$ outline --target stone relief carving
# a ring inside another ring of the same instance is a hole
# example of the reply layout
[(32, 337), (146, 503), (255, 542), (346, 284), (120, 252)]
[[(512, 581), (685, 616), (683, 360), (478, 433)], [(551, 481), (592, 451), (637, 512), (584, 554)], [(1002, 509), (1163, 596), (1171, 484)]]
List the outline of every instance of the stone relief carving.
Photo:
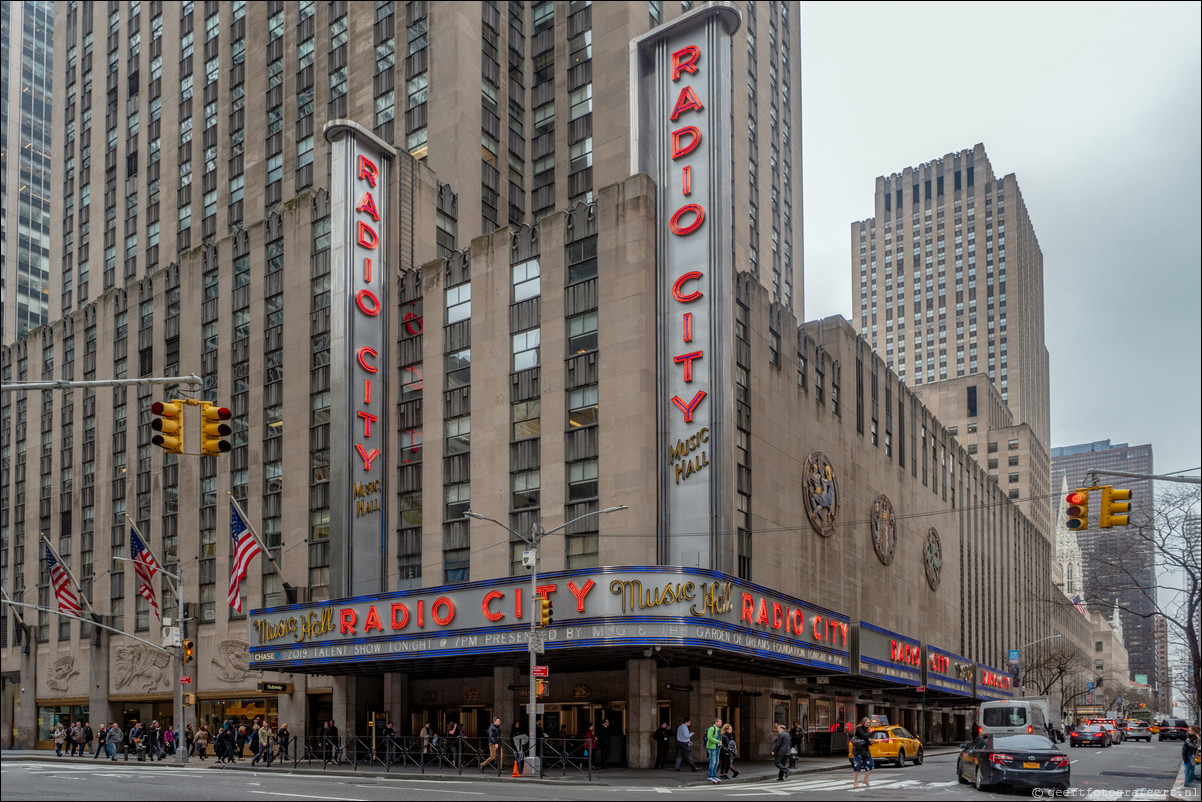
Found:
[(168, 669), (172, 663), (169, 655), (151, 648), (143, 643), (116, 647), (114, 651), (114, 663), (117, 675), (114, 681), (114, 687), (119, 688), (130, 686), (143, 692), (148, 692), (162, 686), (170, 687), (168, 680)]
[(218, 655), (209, 661), (215, 666), (215, 673), (218, 679), (227, 682), (239, 682), (245, 679), (249, 674), (249, 645), (247, 641), (236, 639), (226, 639), (218, 642), (217, 649)]
[(63, 692), (68, 690), (71, 677), (81, 673), (75, 666), (75, 656), (69, 654), (60, 656), (51, 667), (50, 674), (46, 682), (48, 689)]

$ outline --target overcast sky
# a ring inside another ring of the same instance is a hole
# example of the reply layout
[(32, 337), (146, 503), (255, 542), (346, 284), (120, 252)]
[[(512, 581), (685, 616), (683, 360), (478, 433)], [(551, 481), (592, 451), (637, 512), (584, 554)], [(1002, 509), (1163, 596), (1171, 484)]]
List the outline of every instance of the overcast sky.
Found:
[(1158, 473), (1202, 466), (1200, 319), (1202, 125), (1202, 5), (1195, 3), (802, 3), (805, 318), (851, 314), (850, 223), (872, 216), (875, 179), (983, 143), (996, 175), (1015, 174), (1043, 253), (1046, 337), (1050, 358), (1052, 447), (1101, 440), (1152, 445)]

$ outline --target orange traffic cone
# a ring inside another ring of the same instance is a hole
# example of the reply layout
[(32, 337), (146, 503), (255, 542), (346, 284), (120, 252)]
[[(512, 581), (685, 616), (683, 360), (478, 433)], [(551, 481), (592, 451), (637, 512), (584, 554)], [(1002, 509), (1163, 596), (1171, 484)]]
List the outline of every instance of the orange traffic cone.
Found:
[(513, 764), (513, 770), (510, 776), (513, 778), (520, 778), (521, 776), (519, 769), (519, 763), (515, 760)]

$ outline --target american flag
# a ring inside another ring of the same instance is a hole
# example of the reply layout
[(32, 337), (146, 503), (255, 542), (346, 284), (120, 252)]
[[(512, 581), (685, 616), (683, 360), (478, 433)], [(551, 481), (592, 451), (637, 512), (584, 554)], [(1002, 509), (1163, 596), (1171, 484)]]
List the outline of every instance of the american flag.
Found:
[(1083, 615), (1088, 615), (1084, 604), (1079, 594), (1073, 597), (1072, 602), (1078, 611)]
[(229, 586), (228, 601), (229, 605), (238, 612), (242, 612), (242, 604), (240, 596), (240, 582), (245, 577), (251, 560), (260, 553), (261, 548), (231, 497), (231, 529), (233, 562)]
[(81, 610), (78, 597), (71, 586), (71, 582), (65, 569), (55, 557), (48, 543), (46, 549), (46, 559), (51, 581), (54, 588), (60, 611), (79, 617)]
[(159, 570), (159, 566), (139, 535), (136, 528), (131, 525), (130, 534), (130, 554), (138, 581), (137, 592), (146, 599), (155, 613), (157, 619), (161, 620), (161, 613), (152, 581), (154, 576)]

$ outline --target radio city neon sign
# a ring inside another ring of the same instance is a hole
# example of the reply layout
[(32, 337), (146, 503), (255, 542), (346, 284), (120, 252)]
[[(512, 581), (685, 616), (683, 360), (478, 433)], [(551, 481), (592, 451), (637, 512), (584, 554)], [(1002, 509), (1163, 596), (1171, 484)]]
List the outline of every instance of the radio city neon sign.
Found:
[(903, 641), (890, 640), (890, 656), (892, 661), (917, 668), (921, 668), (921, 656), (920, 647)]
[[(382, 301), (373, 290), (373, 256), (381, 244), (377, 228), (381, 222), (374, 193), (379, 179), (379, 170), (376, 164), (360, 153), (357, 158), (356, 184), (365, 187), (356, 205), (354, 261), (363, 285), (353, 294), (354, 314), (379, 328), (383, 306)], [(362, 392), (354, 395), (357, 408), (353, 412), (363, 424), (355, 429), (359, 442), (354, 442), (354, 448), (362, 460), (365, 473), (373, 471), (373, 462), (381, 451), (372, 445), (379, 441), (384, 434), (378, 426), (373, 434), (373, 426), (380, 418), (370, 410), (379, 402), (373, 401), (373, 383), (379, 376), (378, 353), (372, 346), (353, 344), (355, 357), (353, 365), (352, 384), (362, 382)], [(379, 499), (368, 499), (379, 492), (379, 483), (356, 484), (354, 491), (358, 515), (379, 510)], [(349, 330), (355, 331), (353, 324)]]

